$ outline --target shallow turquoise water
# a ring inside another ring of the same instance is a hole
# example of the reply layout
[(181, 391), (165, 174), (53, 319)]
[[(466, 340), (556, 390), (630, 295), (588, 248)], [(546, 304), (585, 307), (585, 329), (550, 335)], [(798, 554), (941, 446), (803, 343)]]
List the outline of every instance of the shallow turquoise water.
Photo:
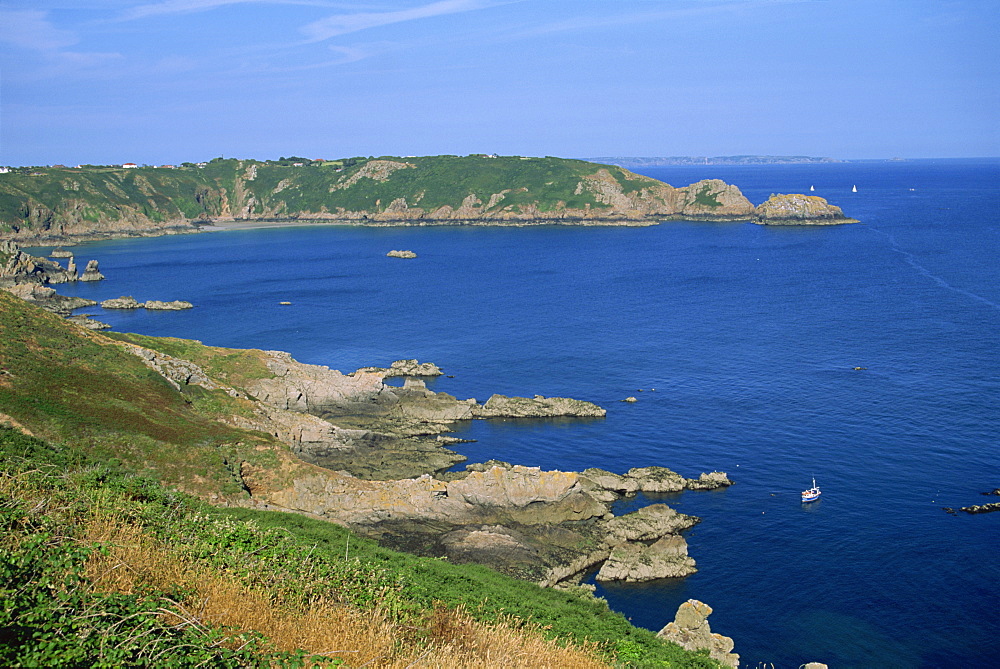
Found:
[[(437, 363), (456, 378), (434, 381), (434, 389), (484, 400), (492, 393), (573, 396), (607, 407), (606, 420), (475, 422), (461, 435), (479, 440), (461, 447), (472, 461), (496, 458), (549, 468), (668, 466), (689, 477), (717, 468), (738, 482), (729, 490), (671, 496), (669, 503), (704, 520), (687, 535), (700, 572), (681, 581), (601, 588), (601, 594), (638, 624), (659, 630), (690, 596), (713, 606), (712, 629), (734, 638), (744, 667), (766, 662), (788, 668), (815, 659), (837, 667), (988, 667), (999, 652), (1000, 514), (947, 516), (941, 509), (991, 501), (977, 493), (1000, 487), (1000, 352), (1000, 221), (995, 213), (1000, 173), (997, 162), (914, 162), (760, 167), (681, 167), (644, 170), (677, 186), (713, 176), (738, 184), (755, 203), (773, 192), (806, 192), (810, 186), (864, 224), (817, 228), (773, 228), (744, 224), (667, 223), (648, 228), (288, 228), (82, 244), (77, 261), (97, 258), (108, 280), (71, 289), (83, 297), (191, 300), (197, 308), (177, 313), (90, 311), (119, 330), (201, 339), (206, 344), (288, 350), (299, 360), (348, 370), (410, 357)], [(797, 498), (814, 475), (825, 492), (822, 501), (804, 507)], [(384, 257), (394, 247), (418, 252), (415, 261)]]

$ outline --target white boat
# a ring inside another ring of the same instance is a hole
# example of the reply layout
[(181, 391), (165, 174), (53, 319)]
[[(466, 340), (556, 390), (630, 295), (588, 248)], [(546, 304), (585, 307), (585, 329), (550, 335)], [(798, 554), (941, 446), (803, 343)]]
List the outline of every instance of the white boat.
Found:
[(801, 493), (801, 500), (803, 503), (815, 501), (819, 499), (821, 495), (821, 492), (815, 481), (815, 477), (812, 480), (812, 487), (806, 490)]
[(809, 190), (812, 191), (816, 190), (815, 189), (813, 185), (811, 185)]
[(852, 192), (856, 193), (857, 191), (858, 193), (857, 188), (855, 184), (852, 188)]

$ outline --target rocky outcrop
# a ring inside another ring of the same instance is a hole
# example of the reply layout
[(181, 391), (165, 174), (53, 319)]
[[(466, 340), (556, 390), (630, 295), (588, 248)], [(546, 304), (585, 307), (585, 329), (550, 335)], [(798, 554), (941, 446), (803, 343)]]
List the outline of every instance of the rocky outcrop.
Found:
[(69, 317), (73, 310), (97, 304), (96, 301), (84, 298), (63, 296), (57, 293), (53, 288), (36, 283), (23, 283), (11, 285), (2, 289), (18, 297), (59, 315)]
[(415, 359), (402, 360), (394, 361), (389, 368), (373, 367), (367, 367), (356, 370), (361, 373), (379, 373), (385, 378), (405, 376), (440, 376), (444, 373), (438, 366), (433, 363), (420, 363)]
[(87, 329), (94, 330), (103, 330), (110, 329), (112, 325), (90, 318), (90, 314), (76, 314), (67, 316), (67, 320)]
[(142, 305), (148, 310), (184, 310), (193, 308), (193, 304), (189, 302), (179, 300), (171, 301), (159, 301), (151, 300), (146, 302)]
[(768, 200), (755, 209), (755, 222), (764, 225), (830, 225), (852, 223), (858, 223), (856, 219), (846, 217), (840, 207), (829, 204), (823, 197), (798, 194), (780, 194), (771, 196)]
[(677, 205), (678, 213), (685, 218), (701, 219), (748, 220), (754, 213), (754, 206), (735, 185), (731, 185), (717, 179), (702, 180), (687, 187), (677, 189), (678, 194)]
[(74, 261), (70, 259), (69, 266), (66, 270), (56, 262), (45, 258), (34, 257), (20, 249), (17, 243), (10, 241), (0, 242), (0, 287), (4, 287), (24, 283), (34, 283), (44, 285), (57, 284), (76, 281), (78, 278)]
[[(980, 514), (1000, 511), (1000, 503), (986, 503), (988, 504), (976, 505), (972, 505), (958, 508), (961, 511), (970, 514)], [(954, 514), (954, 510), (949, 507), (945, 507), (945, 510)]]
[(336, 519), (357, 526), (373, 527), (384, 521), (444, 522), (450, 525), (514, 523), (525, 526), (604, 517), (608, 513), (606, 507), (591, 498), (580, 488), (576, 474), (571, 472), (544, 472), (537, 468), (515, 466), (510, 469), (496, 467), (484, 472), (470, 472), (468, 476), (458, 481), (446, 482), (424, 475), (416, 478), (391, 481), (365, 481), (344, 475), (337, 477), (326, 476), (297, 480), (292, 488), (275, 494), (273, 499), (282, 506)]
[(533, 398), (509, 397), (495, 393), (485, 404), (474, 409), (473, 415), (478, 418), (493, 418), (502, 417), (531, 418), (565, 416), (588, 417), (602, 417), (606, 416), (606, 410), (592, 403), (568, 398), (546, 398), (537, 394)]
[(98, 262), (97, 260), (90, 260), (87, 265), (83, 273), (78, 280), (87, 282), (104, 280), (105, 276), (99, 271)]
[(582, 474), (585, 486), (594, 494), (609, 501), (621, 495), (631, 495), (639, 492), (660, 493), (677, 492), (683, 490), (710, 490), (730, 486), (733, 482), (722, 472), (702, 473), (698, 479), (688, 479), (664, 467), (651, 466), (631, 469), (623, 476), (604, 470), (594, 468), (585, 470)]
[(658, 540), (647, 546), (642, 543), (627, 543), (615, 547), (595, 577), (599, 581), (643, 582), (658, 579), (683, 577), (696, 572), (695, 561), (687, 555), (687, 544), (683, 537), (676, 535), (669, 535)]
[(100, 303), (100, 306), (105, 309), (124, 309), (128, 310), (133, 309), (137, 309), (143, 306), (143, 305), (130, 296), (122, 296), (122, 297), (105, 300)]
[(673, 622), (667, 624), (657, 635), (662, 638), (675, 643), (688, 650), (707, 650), (711, 658), (726, 666), (735, 668), (739, 666), (739, 655), (731, 652), (734, 647), (733, 639), (711, 632), (707, 618), (713, 612), (711, 607), (697, 600), (690, 599), (680, 605)]
[(386, 255), (393, 258), (409, 259), (416, 258), (417, 254), (415, 252), (408, 250), (390, 250)]
[[(275, 487), (276, 474), (240, 463), (240, 476), (253, 497), (248, 503), (315, 515), (346, 525), (397, 548), (458, 561), (481, 562), (512, 575), (551, 585), (573, 580), (584, 569), (603, 563), (600, 579), (633, 581), (682, 577), (695, 569), (680, 533), (699, 521), (659, 503), (616, 518), (592, 479), (574, 472), (550, 471), (493, 461), (433, 476), (464, 459), (431, 439), (419, 439), (416, 434), (435, 434), (453, 420), (471, 418), (479, 404), (428, 391), (422, 380), (408, 376), (402, 388), (384, 386), (382, 372), (360, 371), (348, 376), (324, 367), (299, 363), (283, 352), (246, 351), (254, 365), (262, 364), (273, 376), (260, 378), (259, 371), (239, 379), (242, 388), (234, 388), (194, 363), (135, 344), (117, 342), (181, 392), (223, 392), (235, 400), (233, 413), (218, 418), (226, 424), (273, 435), (303, 460), (324, 467)], [(588, 476), (618, 489), (623, 478), (638, 488), (647, 480), (684, 479), (664, 468), (643, 468), (623, 477), (592, 470)], [(539, 399), (505, 398), (515, 407), (536, 404)], [(416, 361), (403, 361), (396, 369), (422, 369)], [(575, 405), (563, 398), (552, 406)], [(582, 403), (588, 413), (597, 405)]]

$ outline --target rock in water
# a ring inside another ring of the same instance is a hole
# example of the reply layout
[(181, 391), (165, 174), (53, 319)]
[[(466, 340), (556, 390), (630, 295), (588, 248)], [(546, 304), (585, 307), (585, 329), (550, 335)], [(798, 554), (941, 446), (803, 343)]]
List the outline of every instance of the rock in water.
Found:
[(100, 303), (100, 307), (107, 309), (136, 309), (144, 306), (130, 296), (122, 296), (122, 297), (105, 300)]
[(604, 409), (592, 403), (568, 398), (546, 398), (537, 394), (534, 398), (509, 397), (495, 393), (485, 404), (475, 409), (475, 415), (480, 418), (509, 417), (521, 418), (528, 417), (551, 417), (560, 416), (603, 417), (607, 413)]
[(387, 257), (399, 258), (408, 259), (416, 258), (417, 254), (409, 250), (392, 250), (387, 253)]
[(739, 664), (739, 655), (731, 652), (734, 646), (732, 638), (711, 632), (707, 617), (713, 612), (711, 607), (697, 600), (691, 599), (682, 603), (678, 609), (674, 622), (669, 623), (656, 635), (675, 643), (688, 650), (708, 650), (711, 658), (726, 666), (737, 668)]
[(765, 202), (756, 208), (756, 223), (766, 225), (824, 225), (854, 223), (859, 221), (845, 216), (840, 208), (829, 204), (824, 198), (799, 194), (779, 194), (773, 195)]
[(193, 308), (193, 305), (189, 302), (177, 300), (177, 301), (168, 302), (158, 301), (146, 301), (143, 306), (148, 310), (180, 310)]
[(99, 271), (97, 260), (90, 260), (87, 265), (82, 275), (79, 280), (82, 281), (97, 281), (102, 280), (106, 277)]

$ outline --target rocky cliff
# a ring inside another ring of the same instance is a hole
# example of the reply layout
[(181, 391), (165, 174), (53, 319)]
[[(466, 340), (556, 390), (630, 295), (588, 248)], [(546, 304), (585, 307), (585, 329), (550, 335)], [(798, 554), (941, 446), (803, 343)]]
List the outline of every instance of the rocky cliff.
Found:
[[(545, 223), (620, 225), (652, 224), (665, 220), (779, 220), (768, 206), (758, 211), (735, 186), (713, 179), (678, 188), (615, 166), (548, 157), (436, 156), (320, 161), (294, 165), (248, 160), (220, 160), (174, 169), (155, 168), (121, 169), (112, 167), (50, 168), (0, 174), (0, 238), (35, 241), (128, 236), (193, 231), (207, 223), (225, 221), (333, 221), (363, 225), (420, 225), (445, 224), (518, 225)], [(800, 207), (795, 214), (800, 220), (811, 211)], [(817, 210), (823, 221), (828, 214)]]
[(765, 225), (831, 225), (853, 223), (858, 223), (856, 219), (846, 217), (841, 208), (830, 204), (822, 197), (797, 194), (772, 194), (769, 199), (755, 209), (755, 222)]
[(711, 607), (697, 600), (690, 599), (679, 606), (674, 622), (668, 623), (657, 635), (673, 642), (688, 650), (707, 650), (710, 657), (724, 666), (735, 668), (739, 666), (739, 655), (731, 652), (734, 647), (733, 639), (711, 631), (707, 618), (714, 611)]

